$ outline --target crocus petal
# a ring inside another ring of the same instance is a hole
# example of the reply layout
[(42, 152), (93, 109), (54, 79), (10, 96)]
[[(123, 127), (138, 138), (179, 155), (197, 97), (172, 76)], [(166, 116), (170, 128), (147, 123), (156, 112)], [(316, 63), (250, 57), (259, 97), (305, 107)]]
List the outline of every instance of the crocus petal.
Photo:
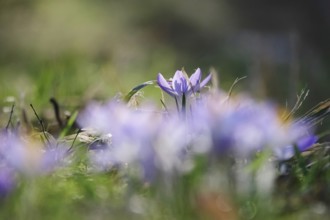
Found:
[(167, 81), (160, 72), (157, 77), (157, 83), (160, 87), (160, 88), (166, 92), (170, 95), (173, 96), (177, 96), (177, 95), (173, 89), (172, 89), (170, 85)]
[(200, 84), (200, 88), (203, 88), (211, 79), (212, 78), (212, 74), (210, 73)]
[(192, 74), (189, 80), (190, 82), (190, 86), (193, 88), (197, 86), (197, 84), (198, 86), (201, 80), (201, 71), (199, 67), (195, 72), (195, 73)]
[(182, 87), (182, 92), (185, 93), (188, 91), (189, 85), (188, 87), (188, 82), (186, 77), (184, 77), (181, 79), (182, 85), (181, 89)]
[(188, 90), (188, 85), (187, 81), (182, 72), (182, 71), (177, 70), (173, 78), (172, 85), (173, 88), (176, 93), (181, 96), (184, 93)]

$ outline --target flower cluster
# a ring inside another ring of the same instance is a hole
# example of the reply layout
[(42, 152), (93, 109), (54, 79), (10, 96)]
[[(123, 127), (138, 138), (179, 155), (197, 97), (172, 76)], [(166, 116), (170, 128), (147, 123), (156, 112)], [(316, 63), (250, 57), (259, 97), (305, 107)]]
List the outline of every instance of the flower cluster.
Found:
[(194, 98), (196, 93), (200, 91), (211, 79), (211, 73), (202, 82), (201, 77), (201, 70), (197, 69), (189, 79), (183, 71), (177, 70), (172, 80), (167, 80), (159, 73), (157, 79), (157, 83), (162, 90), (174, 98), (182, 100), (182, 108), (185, 112), (185, 117), (167, 111), (161, 111), (153, 106), (142, 106), (138, 110), (129, 108), (126, 104), (119, 101), (113, 100), (106, 104), (93, 103), (79, 116), (78, 121), (82, 127), (90, 127), (102, 134), (112, 137), (105, 148), (90, 151), (90, 161), (97, 168), (106, 169), (126, 167), (136, 168), (142, 179), (151, 181), (160, 174), (172, 174), (176, 172), (188, 172), (194, 168), (194, 157), (201, 154), (213, 158), (233, 157), (248, 158), (265, 149), (270, 149), (281, 159), (287, 159), (293, 156), (292, 151), (295, 144), (299, 144), (301, 149), (306, 149), (316, 141), (315, 136), (311, 135), (306, 127), (298, 126), (294, 123), (284, 123), (279, 116), (276, 106), (268, 102), (258, 102), (247, 96), (230, 97), (226, 94), (218, 92), (206, 93), (199, 97), (198, 102), (194, 102), (187, 108), (185, 98)]
[[(152, 104), (142, 105), (138, 108), (132, 108), (125, 102), (115, 99), (103, 104), (95, 102), (89, 104), (86, 109), (81, 112), (77, 119), (78, 123), (83, 130), (93, 131), (92, 135), (100, 137), (89, 143), (88, 150), (89, 168), (96, 171), (116, 169), (133, 175), (147, 182), (152, 182), (162, 177), (172, 177), (193, 171), (196, 166), (196, 159), (201, 156), (216, 162), (224, 162), (223, 158), (248, 159), (254, 157), (256, 153), (268, 149), (280, 160), (285, 160), (294, 156), (296, 148), (302, 151), (307, 149), (317, 141), (317, 137), (313, 135), (304, 123), (284, 122), (279, 115), (276, 107), (273, 103), (256, 101), (248, 96), (241, 95), (229, 97), (226, 93), (214, 90), (203, 93), (201, 91), (211, 79), (211, 73), (202, 81), (202, 71), (198, 68), (190, 77), (183, 71), (178, 70), (170, 80), (165, 79), (163, 75), (159, 73), (157, 79), (157, 85), (166, 93), (175, 99), (179, 112), (171, 111), (171, 106), (167, 106), (162, 110)], [(52, 172), (58, 166), (70, 163), (70, 156), (74, 149), (73, 144), (69, 146), (43, 133), (45, 140), (19, 135), (13, 131), (6, 129), (0, 132), (0, 198), (5, 196), (14, 188), (19, 175), (31, 177)]]
[(110, 134), (111, 141), (101, 149), (90, 151), (90, 158), (96, 169), (108, 169), (114, 167), (120, 167), (126, 164), (134, 164), (144, 179), (152, 180), (155, 177), (157, 169), (168, 171), (172, 171), (176, 169), (181, 169), (181, 157), (184, 153), (187, 146), (187, 135), (184, 124), (176, 117), (165, 117), (165, 114), (156, 110), (153, 106), (145, 106), (143, 110), (130, 109), (124, 103), (114, 100), (104, 105), (94, 103), (87, 108), (80, 116), (78, 120), (83, 127), (89, 127), (95, 129), (98, 133), (105, 134)]

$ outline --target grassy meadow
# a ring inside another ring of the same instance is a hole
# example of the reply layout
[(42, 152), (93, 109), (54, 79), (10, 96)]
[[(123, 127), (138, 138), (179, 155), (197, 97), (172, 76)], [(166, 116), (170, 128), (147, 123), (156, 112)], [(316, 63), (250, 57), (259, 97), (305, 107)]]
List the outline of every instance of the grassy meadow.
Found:
[(260, 30), (261, 24), (247, 25), (254, 20), (240, 14), (235, 4), (212, 0), (192, 4), (188, 1), (161, 1), (157, 3), (147, 0), (142, 3), (126, 1), (42, 1), (2, 0), (0, 4), (0, 151), (0, 219), (221, 219), (225, 220), (248, 219), (288, 219), (330, 219), (330, 131), (329, 68), (328, 55), (320, 52), (298, 29), (277, 27), (272, 30)]

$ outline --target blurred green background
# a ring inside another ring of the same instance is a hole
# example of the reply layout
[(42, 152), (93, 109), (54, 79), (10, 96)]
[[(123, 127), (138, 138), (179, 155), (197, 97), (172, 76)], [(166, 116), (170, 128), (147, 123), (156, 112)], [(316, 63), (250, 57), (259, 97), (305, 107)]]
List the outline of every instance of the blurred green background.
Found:
[[(307, 108), (329, 97), (330, 67), (330, 18), (328, 11), (330, 4), (328, 0), (304, 1), (269, 1), (253, 0), (247, 1), (231, 0), (179, 1), (169, 0), (157, 1), (147, 0), (137, 1), (93, 0), (0, 0), (0, 97), (7, 112), (11, 97), (15, 97), (17, 105), (24, 106), (32, 102), (40, 110), (50, 108), (49, 97), (55, 97), (63, 107), (71, 110), (82, 105), (92, 98), (99, 99), (109, 99), (118, 92), (125, 93), (139, 83), (156, 78), (158, 71), (169, 77), (178, 69), (184, 68), (189, 74), (200, 66), (205, 76), (212, 66), (218, 71), (221, 87), (228, 89), (236, 77), (249, 76), (238, 87), (262, 98), (268, 97), (290, 107), (294, 104), (296, 96), (303, 87), (311, 90), (305, 106)], [(145, 97), (158, 97), (158, 89), (148, 88)]]

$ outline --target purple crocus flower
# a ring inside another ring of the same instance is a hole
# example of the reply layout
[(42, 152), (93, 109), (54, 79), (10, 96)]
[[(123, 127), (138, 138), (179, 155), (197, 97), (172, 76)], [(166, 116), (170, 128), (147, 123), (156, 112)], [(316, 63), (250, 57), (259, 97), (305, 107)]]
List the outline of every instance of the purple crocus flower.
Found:
[(202, 81), (201, 82), (201, 77), (202, 73), (199, 67), (191, 76), (190, 78), (187, 77), (183, 71), (177, 70), (173, 77), (172, 81), (171, 83), (166, 80), (161, 73), (159, 73), (157, 79), (157, 83), (160, 87), (163, 90), (170, 95), (174, 97), (180, 97), (184, 95), (187, 96), (189, 95), (197, 92), (202, 88), (209, 82), (211, 78), (211, 74), (210, 74)]

